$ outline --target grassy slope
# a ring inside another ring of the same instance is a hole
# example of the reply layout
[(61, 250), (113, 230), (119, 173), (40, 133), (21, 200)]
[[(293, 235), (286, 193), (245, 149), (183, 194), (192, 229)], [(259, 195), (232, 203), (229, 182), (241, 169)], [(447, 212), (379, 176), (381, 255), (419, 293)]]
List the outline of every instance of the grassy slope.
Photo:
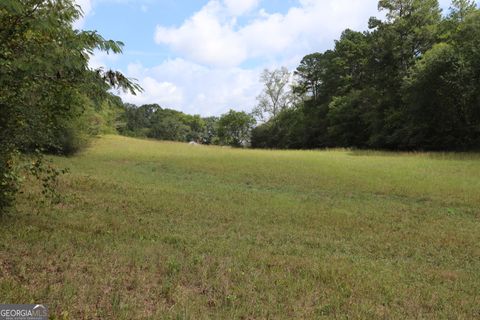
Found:
[(65, 318), (188, 318), (269, 319), (314, 318), (379, 318), (472, 319), (480, 315), (480, 157), (475, 155), (390, 154), (341, 151), (322, 152), (237, 150), (138, 140), (109, 135), (99, 140), (86, 152), (73, 158), (56, 158), (55, 162), (72, 170), (60, 185), (68, 196), (63, 203), (49, 209), (35, 207), (32, 202), (37, 196), (32, 185), (20, 199), (16, 214), (2, 218), (0, 229), (0, 302), (46, 302), (56, 315), (64, 314)]

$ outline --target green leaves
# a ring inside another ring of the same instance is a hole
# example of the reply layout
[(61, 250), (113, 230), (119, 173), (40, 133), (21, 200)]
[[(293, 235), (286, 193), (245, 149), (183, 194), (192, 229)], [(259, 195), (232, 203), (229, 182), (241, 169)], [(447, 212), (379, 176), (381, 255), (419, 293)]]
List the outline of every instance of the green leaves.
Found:
[(104, 71), (103, 68), (100, 68), (95, 71), (101, 78), (106, 83), (112, 88), (121, 89), (129, 92), (134, 95), (138, 92), (142, 92), (144, 90), (132, 79), (126, 78), (123, 74), (117, 71), (110, 70)]
[(12, 0), (5, 0), (0, 3), (0, 14), (4, 15), (8, 12), (15, 13), (19, 13), (23, 10), (24, 6), (23, 5), (20, 1)]
[(393, 149), (464, 150), (480, 148), (480, 11), (473, 0), (453, 0), (450, 14), (442, 16), (438, 0), (379, 0), (379, 9), (385, 12), (386, 19), (370, 18), (368, 32), (344, 31), (332, 50), (305, 56), (295, 73), (297, 80), (294, 92), (302, 101), (296, 104), (295, 111), (282, 111), (271, 120), (254, 131), (254, 142), (256, 146), (290, 148), (347, 147)]
[[(114, 88), (127, 90), (134, 94), (142, 89), (139, 85), (119, 72), (110, 70), (96, 72), (88, 67), (89, 56), (96, 50), (111, 52), (115, 54), (121, 53), (123, 45), (120, 41), (106, 40), (96, 32), (73, 30), (72, 23), (82, 15), (79, 7), (71, 0), (2, 0), (0, 6), (0, 86), (0, 145), (10, 147), (0, 149), (0, 183), (3, 191), (0, 201), (0, 209), (12, 200), (4, 194), (14, 194), (17, 190), (12, 167), (7, 163), (15, 150), (30, 151), (40, 146), (50, 152), (68, 153), (76, 151), (94, 131), (90, 130), (89, 118), (82, 116), (90, 103), (96, 103), (101, 107), (104, 100), (110, 99), (109, 89)], [(45, 176), (57, 175), (46, 166)], [(47, 186), (51, 184), (52, 179), (43, 177), (43, 183)]]
[(244, 112), (238, 112), (231, 109), (229, 112), (221, 116), (218, 122), (218, 136), (222, 144), (224, 144), (236, 147), (247, 146), (250, 142), (250, 134), (252, 129), (256, 122), (252, 115), (250, 115)]

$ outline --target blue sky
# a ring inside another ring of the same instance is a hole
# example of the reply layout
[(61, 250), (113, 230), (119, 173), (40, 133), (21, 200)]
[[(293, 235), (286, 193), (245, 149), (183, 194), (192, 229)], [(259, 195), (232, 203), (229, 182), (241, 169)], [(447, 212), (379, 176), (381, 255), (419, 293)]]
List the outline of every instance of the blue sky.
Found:
[[(115, 56), (100, 53), (91, 58), (92, 67), (101, 66), (120, 70), (130, 77), (136, 78), (146, 91), (136, 96), (121, 94), (123, 101), (137, 104), (152, 103), (194, 114), (209, 115), (218, 115), (232, 109), (249, 111), (255, 106), (256, 98), (262, 88), (259, 79), (260, 72), (265, 68), (287, 67), (293, 71), (304, 55), (317, 51), (323, 51), (332, 47), (334, 41), (344, 29), (365, 30), (369, 16), (377, 15), (377, 0), (76, 0), (85, 12), (85, 17), (76, 23), (76, 27), (88, 30), (97, 30), (106, 38), (119, 40), (125, 43), (123, 55)], [(448, 8), (449, 0), (441, 0), (442, 7)]]

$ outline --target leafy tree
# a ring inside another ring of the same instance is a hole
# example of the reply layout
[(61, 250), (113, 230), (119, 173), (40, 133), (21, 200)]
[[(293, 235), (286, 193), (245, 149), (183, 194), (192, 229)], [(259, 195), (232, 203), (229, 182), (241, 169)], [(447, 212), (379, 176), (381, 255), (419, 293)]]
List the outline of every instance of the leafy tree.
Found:
[(307, 55), (303, 58), (299, 66), (294, 73), (294, 74), (299, 80), (297, 84), (294, 88), (294, 93), (298, 95), (302, 95), (306, 94), (314, 100), (318, 100), (317, 99), (319, 95), (321, 80), (323, 77), (324, 69), (321, 63), (323, 57), (323, 53), (315, 53)]
[(368, 35), (364, 33), (354, 31), (347, 29), (342, 34), (339, 40), (335, 41), (335, 49), (331, 64), (326, 75), (329, 79), (322, 80), (326, 83), (330, 83), (329, 92), (335, 91), (342, 94), (351, 90), (359, 89), (364, 87), (366, 82), (369, 81), (368, 68), (369, 60), (371, 56), (371, 48)]
[(157, 104), (149, 104), (138, 107), (132, 104), (124, 104), (124, 116), (125, 126), (121, 133), (127, 135), (141, 137), (146, 137), (150, 128), (151, 128), (154, 114), (162, 108)]
[(289, 86), (291, 77), (290, 71), (284, 67), (280, 68), (281, 69), (271, 71), (266, 68), (261, 75), (260, 79), (264, 86), (263, 92), (257, 97), (258, 103), (253, 112), (254, 115), (260, 120), (265, 121), (275, 117), (280, 112), (290, 106), (292, 98)]
[(162, 116), (155, 119), (150, 130), (148, 135), (149, 137), (161, 140), (180, 141), (187, 141), (187, 138), (191, 133), (189, 126), (184, 123), (179, 117), (174, 114), (170, 113), (164, 113)]
[(335, 47), (323, 53), (316, 53), (305, 56), (295, 73), (297, 81), (292, 92), (302, 100), (287, 110), (278, 112), (265, 123), (254, 129), (251, 145), (263, 147), (292, 148), (344, 147), (439, 150), (455, 149), (476, 149), (480, 148), (480, 30), (480, 11), (473, 0), (453, 0), (449, 15), (442, 16), (437, 0), (379, 0), (378, 9), (385, 12), (385, 19), (370, 18), (368, 31), (358, 32), (346, 29), (335, 43)]
[(333, 142), (333, 145), (337, 147), (365, 147), (366, 143), (368, 140), (368, 128), (365, 122), (365, 109), (369, 104), (370, 91), (365, 89), (366, 90), (352, 90), (343, 96), (335, 97), (329, 105), (328, 120), (328, 139)]
[(301, 105), (283, 110), (277, 116), (274, 121), (270, 121), (254, 128), (252, 131), (251, 146), (254, 148), (277, 148), (300, 149), (305, 148), (307, 144), (306, 137), (307, 130), (305, 126), (306, 122), (304, 117), (305, 113)]
[(253, 116), (248, 114), (244, 112), (238, 112), (231, 109), (229, 112), (221, 116), (218, 122), (218, 136), (221, 143), (227, 145), (238, 147), (242, 146), (246, 146), (250, 141), (250, 137), (251, 131), (256, 122)]
[(476, 2), (473, 0), (453, 0), (450, 8), (450, 12), (449, 16), (450, 20), (452, 20), (460, 23), (465, 21), (465, 20), (468, 16), (476, 11)]
[(218, 139), (217, 126), (219, 118), (217, 117), (205, 117), (207, 118), (203, 118), (205, 124), (205, 128), (204, 143), (208, 145), (211, 144), (216, 144), (218, 143)]
[(465, 115), (460, 105), (461, 101), (456, 94), (462, 90), (456, 78), (461, 76), (461, 66), (454, 48), (450, 45), (442, 43), (437, 45), (426, 53), (424, 57), (412, 68), (408, 77), (405, 82), (404, 92), (407, 105), (406, 120), (402, 136), (405, 147), (422, 146), (427, 149), (441, 149), (446, 145), (451, 146), (456, 145), (461, 149), (463, 142), (464, 132), (467, 128), (465, 121)]
[(200, 115), (185, 115), (184, 118), (184, 122), (189, 128), (190, 133), (186, 136), (187, 141), (193, 141), (199, 143), (204, 143), (206, 138), (206, 131), (207, 129), (205, 120), (200, 117)]
[(212, 136), (215, 132), (213, 126), (207, 127), (207, 119), (203, 119), (198, 115), (189, 115), (179, 111), (161, 108), (158, 104), (149, 104), (138, 107), (131, 104), (125, 104), (124, 107), (123, 121), (126, 123), (119, 133), (126, 135), (140, 137), (148, 137), (161, 140), (182, 141), (195, 141), (199, 143), (211, 143)]
[(96, 49), (109, 52), (120, 53), (123, 43), (105, 39), (95, 32), (73, 30), (72, 23), (81, 16), (80, 9), (70, 0), (5, 0), (0, 3), (0, 80), (0, 177), (0, 211), (11, 202), (20, 182), (17, 168), (19, 167), (19, 152), (41, 149), (63, 153), (74, 152), (80, 145), (70, 142), (83, 140), (79, 136), (85, 133), (77, 131), (85, 126), (75, 121), (84, 116), (85, 109), (92, 107), (96, 111), (101, 108), (101, 101), (112, 101), (108, 89), (112, 87), (121, 88), (135, 93), (141, 88), (118, 72), (109, 70), (91, 70), (88, 66), (89, 55)]
[(480, 44), (480, 14), (477, 10), (465, 14), (459, 23), (454, 25), (446, 42), (437, 44), (422, 57), (410, 71), (410, 76), (406, 77), (403, 90), (407, 107), (405, 121), (406, 125), (403, 135), (407, 140), (405, 144), (412, 148), (420, 146), (426, 149), (442, 150), (446, 148), (453, 149), (472, 149), (480, 147), (480, 77), (479, 64), (480, 55), (478, 51)]

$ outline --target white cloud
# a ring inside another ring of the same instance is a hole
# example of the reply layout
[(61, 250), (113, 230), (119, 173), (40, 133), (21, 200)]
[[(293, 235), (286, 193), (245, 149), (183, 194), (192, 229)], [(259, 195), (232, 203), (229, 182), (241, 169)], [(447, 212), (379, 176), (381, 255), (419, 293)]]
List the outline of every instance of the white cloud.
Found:
[(93, 55), (90, 56), (89, 65), (89, 67), (94, 69), (101, 68), (107, 68), (107, 66), (114, 62), (118, 61), (119, 57), (119, 55), (110, 53), (110, 54), (104, 51), (95, 50)]
[[(199, 113), (203, 115), (218, 115), (225, 112), (230, 108), (249, 111), (255, 106), (257, 96), (263, 87), (259, 80), (259, 74), (264, 67), (276, 68), (285, 65), (292, 69), (296, 67), (303, 56), (309, 53), (328, 49), (333, 46), (333, 42), (345, 28), (364, 30), (369, 17), (377, 13), (377, 0), (299, 0), (298, 5), (291, 8), (284, 14), (268, 12), (258, 7), (259, 0), (211, 0), (201, 9), (177, 27), (156, 26), (155, 42), (169, 46), (183, 58), (168, 60), (156, 67), (146, 68), (137, 64), (129, 66), (127, 74), (138, 79), (154, 78), (158, 83), (173, 83), (182, 95), (182, 104), (166, 106), (176, 107), (187, 113)], [(154, 103), (155, 92), (146, 87), (143, 100)], [(255, 68), (239, 67), (244, 63), (258, 58)], [(136, 102), (135, 98), (124, 94), (125, 101)]]
[(145, 92), (136, 97), (126, 93), (121, 95), (124, 101), (137, 104), (152, 103), (158, 103), (164, 107), (178, 109), (191, 114), (218, 115), (232, 108), (238, 110), (249, 110), (254, 106), (256, 97), (261, 89), (261, 85), (258, 79), (260, 70), (249, 70), (238, 68), (213, 68), (207, 67), (180, 59), (168, 60), (153, 68), (146, 68), (139, 64), (129, 64), (126, 74), (130, 77), (141, 79), (140, 82)]
[(146, 76), (141, 80), (140, 84), (145, 91), (143, 94), (137, 95), (133, 95), (129, 93), (124, 93), (120, 94), (124, 101), (132, 103), (139, 105), (150, 103), (157, 103), (163, 106), (178, 106), (184, 104), (184, 99), (183, 95), (182, 90), (178, 88), (175, 84), (168, 82), (162, 82), (148, 76)]
[(376, 14), (377, 0), (354, 1), (350, 0), (300, 0), (298, 5), (289, 9), (287, 13), (283, 14), (275, 13), (271, 14), (263, 10), (258, 10), (252, 19), (245, 24), (241, 25), (237, 22), (237, 15), (244, 14), (258, 5), (258, 1), (211, 0), (200, 10), (178, 27), (157, 26), (155, 37), (156, 43), (167, 45), (182, 56), (193, 61), (213, 66), (226, 67), (237, 66), (250, 59), (257, 58), (271, 58), (282, 59), (301, 53), (305, 54), (312, 51), (324, 50), (332, 46), (333, 42), (345, 28), (364, 29), (370, 16)]
[(75, 3), (80, 6), (83, 12), (83, 17), (76, 21), (75, 21), (73, 25), (75, 29), (80, 29), (84, 26), (85, 20), (88, 14), (90, 14), (92, 10), (92, 0), (75, 0)]
[(246, 48), (242, 45), (233, 29), (235, 23), (235, 19), (228, 19), (224, 16), (226, 8), (217, 1), (210, 1), (203, 9), (195, 14), (189, 19), (179, 28), (169, 28), (157, 26), (155, 37), (156, 42), (168, 44), (188, 58), (194, 61), (204, 63), (211, 65), (226, 66), (237, 65), (247, 58)]
[(251, 11), (252, 10), (258, 6), (259, 2), (259, 0), (225, 0), (225, 5), (227, 9), (232, 15), (237, 16), (244, 14)]

